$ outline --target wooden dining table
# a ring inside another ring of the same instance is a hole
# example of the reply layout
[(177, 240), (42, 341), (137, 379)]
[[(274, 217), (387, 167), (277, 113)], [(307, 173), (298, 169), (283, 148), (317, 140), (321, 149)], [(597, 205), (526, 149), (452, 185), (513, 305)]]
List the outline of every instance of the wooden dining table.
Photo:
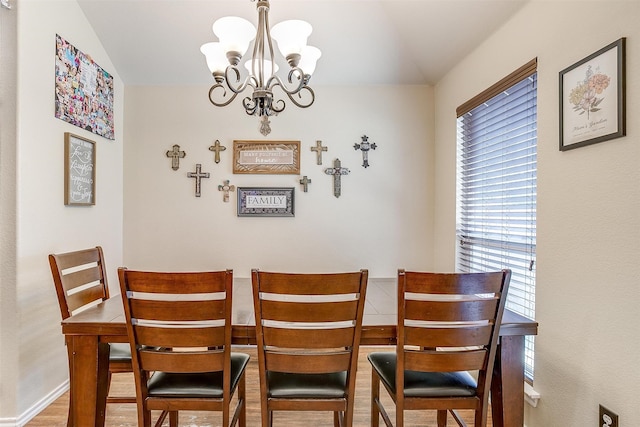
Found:
[[(68, 318), (62, 321), (62, 328), (69, 356), (70, 395), (73, 400), (72, 408), (73, 426), (80, 427), (104, 427), (108, 386), (109, 342), (128, 342), (122, 299), (119, 295), (111, 298), (96, 306)], [(506, 310), (500, 327), (500, 341), (492, 378), (491, 393), (492, 420), (494, 427), (523, 427), (524, 407), (524, 365), (525, 335), (537, 335), (538, 323)], [(396, 330), (395, 324), (384, 324), (369, 320), (365, 317), (362, 328), (361, 346), (395, 346)], [(239, 324), (233, 323), (232, 342), (236, 345), (256, 345), (255, 326), (247, 322)]]

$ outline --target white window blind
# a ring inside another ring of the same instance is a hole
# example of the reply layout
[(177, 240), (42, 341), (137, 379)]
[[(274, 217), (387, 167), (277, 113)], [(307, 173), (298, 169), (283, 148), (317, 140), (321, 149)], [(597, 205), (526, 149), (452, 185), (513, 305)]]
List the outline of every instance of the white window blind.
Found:
[[(477, 272), (511, 268), (512, 274), (506, 308), (531, 319), (535, 319), (536, 221), (537, 121), (537, 76), (535, 70), (535, 60), (528, 65), (528, 72), (523, 73), (519, 70), (487, 91), (492, 97), (477, 97), (458, 111), (457, 206), (457, 235), (458, 241), (457, 270), (464, 272)], [(525, 376), (532, 381), (534, 364), (533, 354), (534, 340), (532, 336), (527, 336), (525, 354)]]

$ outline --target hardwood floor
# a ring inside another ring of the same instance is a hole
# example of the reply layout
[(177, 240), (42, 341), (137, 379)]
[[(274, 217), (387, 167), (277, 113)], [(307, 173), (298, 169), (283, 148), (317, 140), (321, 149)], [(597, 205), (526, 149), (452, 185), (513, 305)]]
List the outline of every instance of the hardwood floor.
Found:
[[(354, 416), (354, 427), (366, 427), (370, 425), (370, 381), (371, 369), (366, 357), (370, 351), (387, 351), (385, 347), (361, 347), (360, 352), (357, 379), (356, 404)], [(236, 351), (244, 352), (251, 355), (246, 377), (247, 383), (247, 427), (257, 427), (261, 425), (260, 416), (259, 383), (256, 351), (254, 347), (238, 347)], [(332, 414), (327, 412), (275, 412), (274, 426), (293, 427), (333, 427)], [(65, 393), (26, 425), (26, 427), (66, 427), (69, 393)], [(132, 404), (109, 404), (107, 408), (107, 413), (105, 427), (137, 427), (136, 405)], [(213, 427), (221, 425), (220, 414), (213, 412), (180, 412), (180, 427)], [(419, 411), (405, 411), (405, 427), (428, 426), (436, 426), (435, 412)], [(112, 395), (134, 395), (135, 391), (132, 374), (114, 374), (112, 385)], [(393, 420), (395, 415), (393, 403), (385, 392), (381, 390), (384, 404)], [(473, 426), (473, 413), (469, 411), (460, 411), (466, 423)], [(450, 415), (448, 425), (455, 426), (455, 422)], [(488, 427), (492, 427), (490, 413)], [(393, 347), (389, 347), (388, 351), (393, 351)], [(168, 427), (168, 419), (164, 423)], [(381, 427), (385, 424), (381, 421)]]

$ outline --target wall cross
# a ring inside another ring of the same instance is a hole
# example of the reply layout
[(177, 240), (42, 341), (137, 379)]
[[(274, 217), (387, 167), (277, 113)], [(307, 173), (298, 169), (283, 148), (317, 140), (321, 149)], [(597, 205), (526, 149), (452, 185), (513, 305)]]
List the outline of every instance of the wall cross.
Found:
[(230, 182), (229, 180), (225, 180), (224, 182), (223, 180), (223, 185), (218, 185), (218, 189), (219, 191), (223, 191), (223, 202), (229, 202), (229, 191), (233, 192), (235, 190), (235, 186), (234, 185), (230, 185), (229, 186)]
[(302, 186), (303, 184), (303, 190), (304, 192), (308, 192), (308, 183), (309, 185), (312, 181), (311, 179), (307, 179), (309, 178), (305, 175), (299, 182)]
[(363, 167), (366, 168), (369, 166), (368, 159), (368, 153), (369, 149), (374, 150), (378, 147), (375, 143), (368, 143), (368, 136), (364, 135), (360, 144), (356, 143), (354, 146), (355, 150), (361, 150), (363, 157)]
[(324, 170), (325, 174), (329, 175), (333, 175), (334, 185), (334, 196), (338, 198), (341, 194), (341, 175), (346, 175), (350, 173), (349, 169), (341, 167), (341, 163), (339, 159), (335, 159), (333, 168), (328, 168)]
[(225, 146), (221, 146), (219, 140), (216, 140), (214, 144), (215, 145), (210, 146), (208, 150), (215, 152), (215, 156), (214, 159), (215, 163), (219, 163), (220, 161), (220, 151), (225, 151), (226, 147)]
[(328, 151), (328, 147), (324, 146), (322, 146), (322, 141), (318, 140), (315, 147), (311, 147), (311, 151), (315, 151), (316, 153), (317, 161), (317, 165), (322, 165), (322, 152), (324, 152)]
[(172, 150), (168, 150), (166, 153), (166, 156), (172, 158), (172, 169), (174, 170), (178, 170), (179, 168), (179, 160), (180, 158), (184, 158), (186, 156), (186, 152), (182, 151), (180, 151), (180, 146), (176, 144), (177, 145), (173, 145)]
[(187, 175), (190, 178), (195, 178), (195, 197), (201, 197), (201, 179), (204, 178), (209, 178), (211, 174), (201, 172), (201, 164), (196, 164), (196, 171), (194, 172), (188, 172)]

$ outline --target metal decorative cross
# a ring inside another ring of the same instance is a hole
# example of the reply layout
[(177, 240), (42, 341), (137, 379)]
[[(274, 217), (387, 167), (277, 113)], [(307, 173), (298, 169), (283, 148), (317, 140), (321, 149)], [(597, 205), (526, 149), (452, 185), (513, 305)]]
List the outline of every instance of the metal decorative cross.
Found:
[(315, 147), (311, 147), (311, 151), (315, 151), (316, 153), (317, 161), (317, 165), (322, 165), (322, 152), (324, 152), (328, 151), (328, 147), (324, 146), (322, 146), (322, 141), (318, 140)]
[(335, 159), (333, 168), (328, 168), (324, 170), (325, 174), (329, 175), (333, 175), (334, 183), (334, 196), (338, 198), (341, 194), (341, 175), (346, 175), (350, 173), (349, 169), (341, 167), (341, 163), (339, 159)]
[(178, 170), (179, 168), (179, 160), (180, 158), (184, 158), (186, 156), (186, 152), (182, 151), (180, 151), (180, 146), (176, 144), (177, 145), (173, 145), (172, 150), (170, 150), (166, 152), (166, 156), (172, 158), (172, 169), (174, 170)]
[(194, 172), (188, 172), (187, 175), (190, 178), (195, 178), (196, 181), (195, 186), (195, 197), (200, 197), (201, 195), (201, 179), (204, 178), (209, 178), (211, 174), (201, 172), (201, 164), (196, 164), (196, 171)]
[(361, 150), (363, 157), (363, 167), (366, 168), (369, 166), (368, 159), (368, 152), (370, 149), (375, 150), (378, 146), (374, 143), (368, 143), (368, 136), (364, 135), (360, 144), (356, 143), (354, 146), (355, 150)]
[(229, 202), (229, 191), (233, 192), (235, 190), (235, 186), (234, 185), (230, 185), (229, 186), (230, 182), (229, 180), (225, 180), (224, 182), (223, 180), (223, 185), (218, 185), (218, 190), (224, 192), (223, 198), (223, 202)]
[(215, 156), (214, 160), (216, 164), (220, 162), (220, 151), (225, 151), (226, 147), (225, 146), (221, 146), (219, 140), (216, 140), (214, 144), (215, 145), (210, 146), (208, 150), (215, 152)]
[(308, 192), (308, 183), (309, 185), (312, 181), (311, 179), (307, 179), (309, 178), (305, 175), (299, 182), (302, 186), (303, 184), (303, 190), (304, 192)]

